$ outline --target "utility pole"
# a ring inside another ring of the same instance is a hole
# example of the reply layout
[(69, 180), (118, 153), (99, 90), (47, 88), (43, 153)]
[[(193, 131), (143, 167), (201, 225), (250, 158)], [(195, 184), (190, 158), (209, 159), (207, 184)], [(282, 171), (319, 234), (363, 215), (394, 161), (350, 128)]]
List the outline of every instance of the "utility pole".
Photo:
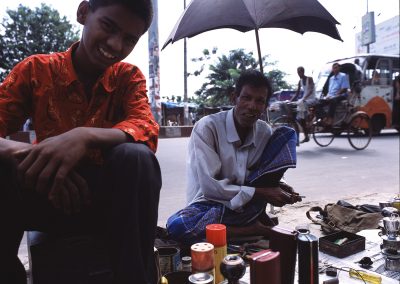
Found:
[(149, 29), (148, 34), (149, 65), (149, 98), (153, 115), (160, 126), (162, 123), (161, 103), (160, 92), (160, 76), (159, 53), (159, 45), (158, 22), (158, 0), (152, 0), (153, 6), (153, 20)]
[[(187, 39), (185, 36), (184, 41), (184, 94), (183, 98), (184, 106), (184, 125), (189, 125), (189, 115), (188, 100), (187, 80), (188, 76), (187, 69)], [(186, 0), (184, 0), (184, 11), (186, 8)]]
[[(366, 48), (367, 46), (367, 52), (369, 55), (370, 49), (370, 44), (367, 44)], [(367, 7), (367, 11), (366, 11), (368, 15), (369, 9), (368, 0), (366, 0)]]

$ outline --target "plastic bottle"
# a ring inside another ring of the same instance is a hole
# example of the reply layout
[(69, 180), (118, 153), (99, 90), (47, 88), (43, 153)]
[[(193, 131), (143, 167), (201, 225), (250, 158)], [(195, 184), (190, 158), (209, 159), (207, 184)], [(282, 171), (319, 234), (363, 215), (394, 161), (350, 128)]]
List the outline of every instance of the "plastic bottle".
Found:
[(206, 241), (214, 245), (214, 251), (215, 273), (215, 283), (219, 283), (223, 281), (224, 277), (221, 272), (220, 265), (227, 253), (226, 230), (226, 226), (222, 224), (211, 224), (206, 226)]

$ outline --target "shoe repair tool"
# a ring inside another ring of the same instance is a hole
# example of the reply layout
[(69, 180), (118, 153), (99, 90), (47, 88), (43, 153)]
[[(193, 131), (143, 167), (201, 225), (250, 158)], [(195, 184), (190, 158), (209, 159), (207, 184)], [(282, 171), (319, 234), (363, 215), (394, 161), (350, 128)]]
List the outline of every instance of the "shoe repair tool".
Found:
[(245, 282), (239, 280), (244, 276), (244, 275), (246, 271), (246, 266), (244, 261), (240, 256), (236, 255), (226, 255), (222, 261), (220, 266), (222, 275), (227, 279), (222, 282), (219, 283), (222, 284), (248, 284)]
[(366, 271), (356, 270), (351, 268), (349, 271), (349, 276), (353, 278), (359, 279), (372, 284), (380, 284), (382, 283), (382, 279), (381, 276), (370, 273), (364, 272)]
[(200, 243), (196, 243), (191, 246), (192, 269), (193, 274), (194, 273), (200, 273), (202, 272), (210, 274), (214, 277), (215, 276), (214, 259), (214, 246), (211, 244), (206, 242), (202, 242)]
[(214, 282), (214, 277), (208, 273), (197, 273), (190, 275), (188, 279), (190, 284), (213, 284)]
[(379, 234), (382, 239), (381, 250), (382, 255), (385, 260), (385, 269), (392, 271), (400, 272), (400, 218), (398, 214), (393, 214), (389, 217), (383, 217), (384, 230)]
[(327, 276), (336, 277), (337, 275), (337, 269), (333, 267), (330, 267), (326, 268), (325, 272)]
[(358, 263), (359, 263), (362, 268), (370, 268), (368, 267), (372, 266), (373, 262), (370, 257), (363, 257), (362, 259), (357, 262)]
[(265, 245), (261, 242), (260, 241), (255, 243), (249, 243), (251, 244), (246, 243), (240, 246), (238, 245), (234, 245), (228, 244), (227, 249), (228, 249), (228, 253), (239, 253), (242, 258), (246, 258), (247, 256), (248, 255), (259, 251), (264, 249)]
[(335, 277), (336, 278), (334, 278), (327, 280), (323, 281), (323, 284), (339, 284), (339, 279)]

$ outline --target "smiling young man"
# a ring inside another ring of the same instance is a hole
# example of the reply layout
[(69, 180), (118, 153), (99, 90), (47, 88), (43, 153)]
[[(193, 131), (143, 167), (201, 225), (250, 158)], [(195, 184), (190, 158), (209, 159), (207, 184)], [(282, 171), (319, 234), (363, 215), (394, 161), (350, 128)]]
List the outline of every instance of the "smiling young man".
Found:
[[(115, 283), (156, 283), (155, 265), (153, 249), (158, 212), (159, 193), (161, 186), (160, 168), (154, 154), (157, 148), (158, 126), (151, 113), (147, 98), (145, 77), (135, 65), (119, 62), (131, 53), (139, 39), (147, 31), (152, 19), (152, 9), (151, 0), (91, 0), (80, 3), (77, 12), (77, 21), (84, 26), (81, 40), (70, 47), (69, 51), (43, 55), (34, 55), (17, 64), (0, 86), (0, 218), (0, 283), (25, 283), (26, 277), (17, 256), (18, 248), (24, 230), (36, 230), (58, 233), (66, 233), (79, 231), (106, 232), (109, 246), (110, 258)], [(28, 117), (32, 118), (35, 128), (37, 143), (33, 145), (11, 141), (1, 138), (20, 129)]]
[(232, 101), (234, 105), (233, 109), (204, 117), (196, 123), (189, 141), (189, 149), (187, 167), (188, 177), (187, 198), (188, 206), (171, 216), (167, 223), (167, 229), (170, 236), (179, 241), (189, 244), (202, 240), (205, 236), (205, 225), (213, 223), (221, 223), (227, 225), (227, 232), (229, 237), (249, 235), (266, 235), (269, 231), (268, 217), (265, 212), (267, 202), (277, 206), (294, 203), (301, 200), (297, 193), (293, 192), (292, 188), (279, 182), (281, 174), (270, 176), (256, 185), (251, 183), (248, 179), (251, 171), (256, 170), (260, 165), (263, 154), (272, 135), (272, 129), (266, 122), (259, 119), (265, 110), (272, 91), (268, 79), (258, 71), (250, 70), (242, 73), (237, 82)]

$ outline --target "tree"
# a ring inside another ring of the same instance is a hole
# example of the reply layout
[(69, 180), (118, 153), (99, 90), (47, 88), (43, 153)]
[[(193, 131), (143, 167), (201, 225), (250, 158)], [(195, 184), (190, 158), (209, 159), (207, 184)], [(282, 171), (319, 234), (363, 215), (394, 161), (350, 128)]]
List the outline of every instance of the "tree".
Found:
[(0, 32), (0, 83), (14, 66), (23, 59), (34, 54), (46, 54), (66, 50), (71, 44), (79, 39), (78, 33), (65, 17), (61, 17), (58, 11), (42, 3), (41, 7), (37, 7), (33, 10), (20, 4), (16, 10), (7, 9), (8, 16), (2, 19)]
[[(237, 49), (235, 50), (231, 50), (228, 55), (223, 55), (217, 58), (216, 63), (209, 65), (209, 73), (206, 77), (206, 82), (202, 85), (200, 89), (195, 92), (197, 96), (196, 102), (199, 104), (203, 104), (213, 106), (230, 105), (230, 96), (234, 89), (234, 85), (236, 80), (240, 75), (242, 71), (249, 69), (259, 69), (258, 61), (254, 57), (252, 52), (247, 52), (243, 49)], [(272, 85), (274, 91), (281, 89), (286, 89), (290, 88), (289, 84), (283, 79), (286, 74), (278, 69), (274, 69), (266, 74), (268, 78), (270, 78)], [(211, 56), (209, 51), (206, 48), (203, 52), (203, 56), (192, 60), (196, 62), (203, 62), (211, 60)], [(277, 62), (267, 62), (268, 55), (263, 57), (263, 67), (274, 66)], [(192, 73), (195, 75), (199, 75), (203, 72), (205, 63), (203, 63), (199, 70)], [(214, 47), (212, 54), (216, 54), (216, 50)]]

